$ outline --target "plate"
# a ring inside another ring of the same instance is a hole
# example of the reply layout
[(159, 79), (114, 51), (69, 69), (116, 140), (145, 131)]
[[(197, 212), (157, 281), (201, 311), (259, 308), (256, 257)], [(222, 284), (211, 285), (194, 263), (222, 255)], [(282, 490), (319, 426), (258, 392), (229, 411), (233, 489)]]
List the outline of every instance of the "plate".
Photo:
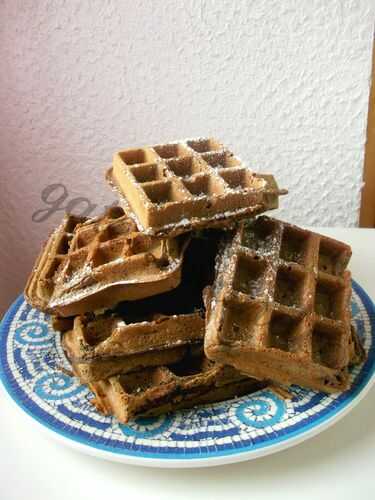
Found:
[(90, 403), (92, 396), (88, 389), (66, 373), (70, 366), (61, 347), (60, 338), (50, 327), (46, 315), (30, 307), (21, 295), (14, 303), (2, 321), (0, 336), (0, 375), (7, 394), (40, 427), (66, 444), (92, 455), (114, 461), (146, 466), (171, 467), (188, 467), (221, 465), (255, 458), (281, 450), (301, 442), (317, 434), (337, 421), (355, 406), (366, 393), (375, 380), (375, 357), (374, 346), (375, 324), (375, 309), (371, 300), (359, 285), (353, 281), (352, 311), (353, 318), (368, 355), (366, 362), (352, 370), (352, 388), (347, 392), (329, 395), (292, 386), (290, 390), (294, 398), (283, 400), (267, 389), (240, 398), (153, 418), (142, 418), (128, 425), (119, 424), (114, 418), (101, 416)]

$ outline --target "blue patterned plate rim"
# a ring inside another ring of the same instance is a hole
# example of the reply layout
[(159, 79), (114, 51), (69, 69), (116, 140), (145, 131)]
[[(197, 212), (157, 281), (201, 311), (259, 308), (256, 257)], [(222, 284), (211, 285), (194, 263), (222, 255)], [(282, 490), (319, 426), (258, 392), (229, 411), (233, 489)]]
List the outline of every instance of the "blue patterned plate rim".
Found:
[(60, 366), (69, 366), (59, 343), (59, 339), (46, 324), (46, 316), (27, 305), (22, 295), (12, 304), (0, 325), (0, 378), (8, 396), (42, 428), (65, 443), (88, 454), (111, 460), (140, 465), (167, 467), (188, 467), (218, 465), (252, 459), (279, 451), (299, 443), (323, 431), (346, 414), (363, 398), (375, 381), (375, 305), (360, 285), (353, 281), (353, 318), (367, 350), (367, 359), (361, 367), (357, 367), (352, 371), (353, 385), (349, 391), (336, 395), (328, 395), (292, 386), (293, 399), (286, 402), (266, 389), (228, 402), (218, 403), (153, 419), (140, 419), (128, 426), (120, 425), (113, 418), (100, 416), (89, 403), (90, 392), (60, 371)]

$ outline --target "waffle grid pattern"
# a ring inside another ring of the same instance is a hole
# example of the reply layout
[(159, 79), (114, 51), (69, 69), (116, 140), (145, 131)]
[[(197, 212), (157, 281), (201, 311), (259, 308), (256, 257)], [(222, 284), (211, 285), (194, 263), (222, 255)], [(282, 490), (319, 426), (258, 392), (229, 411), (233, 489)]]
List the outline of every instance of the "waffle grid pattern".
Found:
[(280, 194), (270, 176), (254, 173), (247, 167), (231, 152), (215, 139), (195, 139), (137, 149), (131, 149), (119, 152), (114, 157), (112, 175), (115, 184), (127, 200), (143, 228), (157, 228), (183, 222), (187, 219), (198, 218), (205, 219), (214, 217), (225, 218), (232, 212), (241, 211), (248, 213), (260, 211), (266, 201), (271, 205), (276, 201), (267, 199), (267, 195)]
[(25, 293), (30, 303), (45, 311), (65, 316), (69, 316), (110, 306), (126, 299), (133, 300), (165, 291), (178, 285), (183, 252), (185, 247), (184, 241), (175, 239), (159, 240), (138, 232), (135, 222), (125, 214), (121, 207), (112, 207), (103, 216), (93, 219), (89, 219), (66, 215), (61, 224), (51, 236), (42, 251), (26, 287)]
[[(26, 289), (26, 293), (29, 297), (32, 303), (40, 301), (44, 303), (48, 302), (55, 288), (55, 275), (58, 269), (61, 269), (69, 251), (70, 241), (72, 240), (74, 231), (78, 224), (82, 223), (85, 219), (66, 214), (61, 224), (55, 231), (47, 243), (46, 247), (42, 250), (38, 263), (31, 276), (28, 285)], [(39, 275), (36, 282), (34, 274), (38, 273), (37, 272), (37, 267), (39, 267)], [(40, 306), (40, 304), (35, 305)]]
[[(214, 349), (221, 344), (228, 349), (242, 347), (245, 356), (251, 352), (260, 364), (271, 362), (296, 364), (316, 375), (322, 374), (328, 376), (324, 382), (327, 386), (345, 384), (345, 375), (340, 375), (339, 371), (346, 368), (350, 360), (350, 314), (349, 307), (351, 291), (350, 273), (345, 269), (351, 255), (350, 246), (325, 237), (267, 217), (260, 217), (254, 221), (242, 225), (228, 245), (222, 257), (218, 281), (213, 315), (217, 330), (216, 340), (212, 343), (212, 337), (207, 341), (208, 352), (215, 356)], [(230, 361), (236, 366), (234, 354)], [(338, 376), (330, 380), (333, 373)]]
[[(85, 281), (86, 286), (90, 284), (85, 274), (89, 274), (93, 284), (99, 276), (101, 280), (112, 279), (112, 275), (123, 273), (124, 267), (141, 272), (149, 265), (153, 255), (146, 253), (151, 247), (151, 239), (137, 232), (136, 224), (125, 214), (121, 208), (115, 207), (104, 218), (77, 227), (73, 234), (62, 235), (62, 242), (70, 242), (69, 250), (64, 260), (64, 265), (57, 270), (55, 277), (55, 281), (58, 286), (56, 290), (57, 296)], [(108, 268), (107, 264), (111, 264), (111, 269)]]
[(219, 365), (208, 360), (203, 355), (191, 354), (184, 359), (173, 365), (150, 368), (137, 372), (120, 375), (89, 384), (96, 396), (93, 402), (102, 413), (115, 415), (120, 422), (124, 423), (137, 416), (154, 416), (181, 408), (189, 408), (197, 404), (207, 403), (242, 395), (260, 389), (267, 384), (256, 381), (241, 374), (231, 367)]

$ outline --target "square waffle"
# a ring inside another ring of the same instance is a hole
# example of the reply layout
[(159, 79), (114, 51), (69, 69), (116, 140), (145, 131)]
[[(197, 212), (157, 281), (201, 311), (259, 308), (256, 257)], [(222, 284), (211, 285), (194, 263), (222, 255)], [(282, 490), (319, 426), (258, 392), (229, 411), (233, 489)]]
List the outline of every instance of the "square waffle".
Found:
[(54, 319), (54, 324), (61, 330), (72, 329), (63, 335), (63, 345), (72, 364), (75, 374), (84, 382), (106, 378), (116, 373), (133, 371), (142, 367), (170, 364), (179, 360), (192, 345), (203, 342), (205, 328), (203, 294), (206, 287), (213, 283), (215, 259), (221, 234), (217, 231), (207, 231), (198, 237), (193, 237), (187, 247), (182, 268), (182, 278), (179, 286), (168, 292), (140, 300), (118, 304), (114, 309), (98, 316), (93, 315), (79, 316), (75, 318), (73, 327), (60, 319)]
[(134, 300), (164, 292), (179, 285), (183, 252), (188, 238), (184, 236), (177, 239), (160, 240), (139, 233), (133, 220), (128, 217), (120, 207), (112, 207), (101, 217), (91, 219), (66, 215), (61, 224), (52, 234), (42, 250), (26, 286), (25, 295), (30, 304), (44, 311), (63, 316), (71, 316), (98, 309), (110, 307), (123, 300)]
[(200, 138), (142, 148), (124, 150), (114, 155), (112, 168), (107, 172), (107, 179), (120, 195), (121, 203), (129, 214), (136, 220), (139, 230), (147, 234), (171, 236), (194, 229), (216, 226), (228, 226), (231, 222), (278, 207), (278, 195), (285, 194), (286, 190), (279, 190), (273, 176), (254, 173), (240, 160), (219, 142), (211, 138)]
[(202, 354), (190, 353), (177, 363), (171, 365), (145, 369), (141, 371), (111, 377), (107, 380), (90, 383), (89, 386), (96, 396), (92, 401), (99, 411), (107, 415), (115, 415), (120, 422), (125, 423), (134, 418), (142, 416), (154, 416), (169, 412), (192, 407), (201, 404), (206, 404), (220, 401), (243, 395), (263, 388), (267, 384), (244, 376), (231, 367), (219, 365), (208, 360)]
[[(182, 359), (190, 347), (198, 343), (202, 345), (204, 334), (205, 321), (200, 312), (167, 316), (163, 315), (155, 315), (151, 318), (141, 318), (134, 322), (126, 316), (115, 315), (108, 317), (101, 317), (90, 320), (79, 316), (74, 319), (74, 328), (63, 335), (63, 347), (72, 365), (74, 374), (84, 383), (105, 379), (118, 373), (126, 373), (148, 367), (174, 363)], [(129, 322), (125, 323), (124, 318)]]
[(274, 219), (263, 216), (240, 226), (237, 231), (227, 236), (220, 253), (216, 278), (209, 307), (205, 340), (205, 351), (208, 358), (224, 364), (230, 364), (242, 372), (259, 379), (268, 378), (280, 383), (301, 385), (309, 388), (330, 392), (345, 390), (349, 387), (348, 366), (352, 359), (353, 342), (350, 321), (351, 274), (345, 269), (351, 256), (350, 246), (340, 242)]

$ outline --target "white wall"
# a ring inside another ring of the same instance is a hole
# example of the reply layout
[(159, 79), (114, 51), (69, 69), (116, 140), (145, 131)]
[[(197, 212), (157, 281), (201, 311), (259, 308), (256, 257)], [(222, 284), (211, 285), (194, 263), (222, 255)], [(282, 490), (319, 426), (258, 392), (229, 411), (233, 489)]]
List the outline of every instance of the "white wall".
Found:
[(3, 0), (0, 4), (0, 117), (1, 204), (0, 259), (1, 271), (0, 304), (9, 303), (22, 288), (42, 240), (63, 215), (60, 211), (42, 223), (31, 222), (31, 214), (43, 205), (39, 199), (43, 188), (50, 183), (64, 182), (71, 198), (84, 195), (99, 205), (113, 199), (103, 180), (103, 169), (110, 163), (113, 152), (120, 148), (186, 137), (213, 134), (228, 144), (256, 170), (275, 173), (281, 186), (290, 188), (290, 195), (283, 199), (280, 215), (298, 223), (317, 225), (353, 225), (357, 224), (365, 135), (374, 16), (371, 1), (336, 0), (180, 1), (167, 0), (151, 1), (25, 1)]

